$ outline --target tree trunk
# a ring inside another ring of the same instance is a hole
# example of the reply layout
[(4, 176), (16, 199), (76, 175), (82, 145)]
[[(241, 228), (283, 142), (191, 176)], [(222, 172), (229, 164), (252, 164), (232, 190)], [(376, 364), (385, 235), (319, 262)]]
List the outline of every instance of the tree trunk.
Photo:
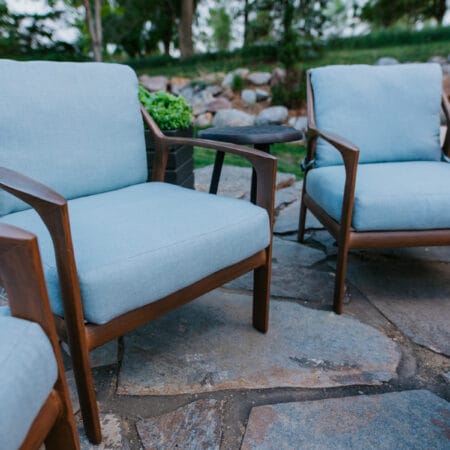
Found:
[(248, 45), (248, 37), (249, 31), (248, 24), (249, 18), (248, 20), (249, 12), (249, 0), (245, 0), (244, 7), (244, 46)]
[(179, 46), (182, 59), (194, 55), (192, 36), (192, 25), (194, 9), (193, 0), (181, 0), (181, 15), (178, 28), (179, 36)]
[(443, 24), (443, 20), (446, 12), (447, 7), (446, 6), (446, 0), (435, 0), (434, 5), (435, 3), (434, 12), (434, 16), (437, 21), (441, 26)]
[(92, 13), (91, 9), (90, 0), (84, 0), (84, 2), (86, 21), (92, 44), (93, 57), (94, 61), (98, 62), (102, 61), (102, 52), (103, 38), (101, 16), (102, 0), (95, 0), (94, 5), (94, 18), (92, 17)]

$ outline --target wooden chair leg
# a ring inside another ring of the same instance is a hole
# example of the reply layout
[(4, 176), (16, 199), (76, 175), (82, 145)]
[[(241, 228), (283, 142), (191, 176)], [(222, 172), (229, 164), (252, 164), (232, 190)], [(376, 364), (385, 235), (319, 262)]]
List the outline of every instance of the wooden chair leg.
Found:
[(261, 332), (265, 333), (268, 331), (269, 321), (270, 293), (271, 257), (271, 248), (267, 250), (267, 255), (268, 255), (266, 264), (254, 270), (253, 306), (253, 324), (254, 328)]
[(94, 444), (100, 444), (102, 439), (99, 414), (95, 391), (87, 346), (82, 346), (79, 342), (75, 342), (75, 345), (70, 345), (70, 349), (74, 372), (80, 403), (80, 407), (82, 415), (85, 432), (90, 442)]
[(70, 418), (64, 415), (59, 418), (55, 424), (45, 440), (45, 446), (46, 450), (79, 450), (78, 437), (72, 423), (73, 421), (73, 417)]
[(304, 241), (305, 225), (306, 219), (307, 209), (302, 199), (300, 210), (299, 219), (298, 235), (297, 238), (298, 242), (303, 243)]
[(333, 306), (334, 310), (337, 314), (341, 314), (343, 311), (343, 304), (345, 289), (345, 284), (347, 265), (349, 247), (347, 242), (339, 244), (337, 259), (336, 274), (335, 282), (334, 299), (334, 304)]

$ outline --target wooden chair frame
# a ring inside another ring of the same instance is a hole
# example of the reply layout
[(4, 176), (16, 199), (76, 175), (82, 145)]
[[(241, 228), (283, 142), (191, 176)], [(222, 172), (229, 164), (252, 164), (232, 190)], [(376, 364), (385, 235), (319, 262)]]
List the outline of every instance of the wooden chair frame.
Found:
[(0, 224), (0, 280), (8, 295), (9, 305), (13, 316), (38, 323), (48, 336), (56, 358), (58, 370), (58, 377), (53, 389), (32, 425), (20, 449), (38, 449), (44, 441), (48, 450), (79, 450), (79, 442), (64, 372), (64, 368), (60, 352), (58, 339), (48, 298), (37, 241), (35, 236), (18, 228), (4, 224)]
[[(31, 205), (39, 214), (49, 231), (53, 242), (63, 302), (64, 318), (55, 316), (57, 330), (61, 339), (68, 342), (71, 354), (86, 434), (92, 443), (97, 444), (102, 441), (98, 410), (89, 359), (90, 351), (222, 285), (254, 269), (253, 318), (253, 327), (262, 332), (266, 332), (268, 328), (272, 242), (263, 250), (233, 265), (216, 272), (205, 278), (164, 298), (124, 314), (102, 325), (85, 324), (72, 241), (67, 203), (63, 197), (46, 186), (12, 170), (0, 167), (0, 187)], [(257, 204), (267, 210), (272, 232), (274, 215), (274, 198), (276, 174), (276, 158), (263, 152), (237, 145), (198, 139), (167, 137), (163, 134), (146, 110), (141, 105), (141, 111), (144, 121), (154, 136), (156, 147), (152, 173), (152, 181), (163, 181), (169, 153), (172, 146), (180, 144), (188, 144), (242, 156), (252, 164), (257, 174)]]
[[(314, 96), (309, 72), (307, 78), (307, 122), (308, 120), (306, 167), (302, 191), (302, 196), (299, 220), (298, 241), (304, 243), (305, 223), (307, 209), (311, 211), (337, 241), (338, 249), (334, 297), (334, 312), (342, 314), (348, 254), (349, 249), (366, 248), (376, 248), (450, 245), (450, 229), (438, 229), (358, 232), (351, 227), (354, 202), (355, 188), (359, 155), (359, 150), (355, 145), (336, 134), (318, 129), (315, 122), (314, 103)], [(340, 223), (335, 220), (309, 196), (306, 187), (306, 181), (309, 169), (307, 164), (314, 159), (317, 141), (319, 137), (330, 143), (342, 156), (346, 174), (341, 219)], [(448, 100), (443, 93), (442, 98), (442, 106), (447, 122), (447, 130), (443, 147), (443, 151), (446, 156), (450, 157), (450, 108)]]

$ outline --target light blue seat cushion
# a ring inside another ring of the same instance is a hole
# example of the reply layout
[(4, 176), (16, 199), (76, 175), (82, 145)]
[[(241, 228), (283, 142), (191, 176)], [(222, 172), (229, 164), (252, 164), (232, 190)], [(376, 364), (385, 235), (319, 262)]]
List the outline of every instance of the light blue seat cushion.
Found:
[(57, 365), (51, 345), (46, 335), (40, 327), (35, 323), (11, 317), (0, 317), (0, 449), (5, 450), (15, 450), (19, 448), (26, 436), (30, 427), (49, 395), (57, 379)]
[[(16, 170), (37, 180), (52, 188), (68, 199), (108, 191), (143, 182), (147, 179), (146, 155), (142, 120), (140, 113), (137, 93), (138, 85), (136, 75), (129, 67), (117, 64), (52, 62), (19, 62), (8, 60), (0, 60), (0, 165)], [(29, 207), (4, 191), (0, 191), (0, 216)]]
[[(358, 166), (352, 226), (359, 231), (390, 230), (450, 229), (450, 164), (443, 162), (418, 161), (411, 162), (364, 164)], [(311, 170), (307, 177), (307, 192), (319, 206), (320, 206), (332, 217), (340, 223), (345, 177), (345, 171), (343, 166), (330, 166)]]
[[(403, 64), (390, 66), (368, 66), (364, 65), (330, 66), (311, 70), (311, 81), (314, 93), (315, 118), (318, 129), (334, 132), (354, 143), (360, 150), (360, 163), (424, 160), (435, 161), (440, 160), (440, 114), (441, 106), (442, 74), (440, 66), (436, 64)], [(323, 140), (319, 138), (315, 158), (317, 167), (342, 164), (342, 159), (339, 153)]]
[[(94, 323), (102, 324), (123, 313), (161, 298), (258, 252), (269, 245), (270, 233), (268, 215), (265, 210), (245, 201), (215, 196), (164, 183), (151, 182), (129, 187), (119, 190), (69, 201), (69, 211), (78, 272), (86, 320)], [(2, 217), (1, 221), (16, 225), (37, 234), (41, 250), (53, 311), (62, 316), (62, 310), (52, 246), (48, 233), (36, 213), (32, 209)]]

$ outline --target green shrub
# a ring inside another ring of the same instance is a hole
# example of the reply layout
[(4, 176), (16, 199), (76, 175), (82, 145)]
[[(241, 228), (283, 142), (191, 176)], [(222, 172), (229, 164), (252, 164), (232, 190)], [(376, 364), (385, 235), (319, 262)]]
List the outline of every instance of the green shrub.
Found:
[(187, 128), (191, 125), (192, 119), (192, 112), (191, 108), (183, 97), (177, 97), (171, 94), (161, 91), (155, 93), (151, 93), (141, 86), (139, 86), (139, 100), (155, 121), (162, 130), (172, 130), (182, 128)]
[(330, 37), (326, 42), (327, 48), (338, 49), (363, 49), (403, 45), (423, 44), (431, 42), (444, 42), (450, 40), (450, 26), (439, 26), (441, 27), (425, 28), (422, 30), (417, 30), (397, 28), (390, 28), (377, 31), (373, 31), (367, 34), (349, 37), (337, 37), (339, 36)]
[(244, 87), (245, 84), (243, 79), (240, 74), (235, 74), (233, 77), (231, 85), (232, 90), (236, 92), (240, 92)]
[(282, 83), (281, 82), (276, 84), (271, 87), (272, 101), (271, 100), (272, 105), (282, 105), (291, 108), (298, 108), (304, 105), (306, 101), (306, 81), (305, 72), (293, 69), (287, 73), (286, 81)]

